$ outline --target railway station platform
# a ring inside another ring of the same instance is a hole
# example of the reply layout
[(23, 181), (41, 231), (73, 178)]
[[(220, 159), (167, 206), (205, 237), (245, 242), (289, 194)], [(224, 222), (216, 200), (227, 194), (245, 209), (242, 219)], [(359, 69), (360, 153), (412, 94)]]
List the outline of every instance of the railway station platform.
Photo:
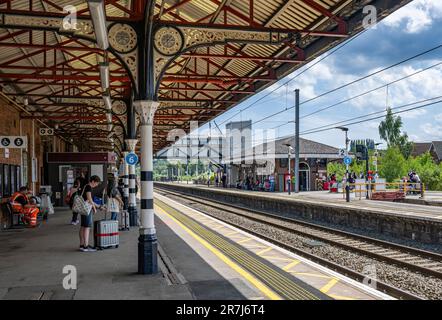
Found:
[[(362, 200), (353, 200), (349, 203), (345, 202), (341, 194), (334, 194), (327, 192), (308, 192), (289, 195), (285, 193), (269, 193), (212, 187), (177, 182), (172, 183), (156, 183), (156, 187), (167, 188), (205, 198), (260, 210), (274, 212), (317, 222), (332, 223), (337, 225), (367, 232), (371, 232), (408, 241), (425, 244), (438, 245), (442, 244), (442, 214), (439, 206), (433, 206), (407, 203), (385, 202), (361, 199)], [(433, 196), (432, 201), (436, 201)]]
[[(391, 299), (387, 295), (303, 259), (233, 228), (216, 221), (169, 199), (156, 195), (156, 223), (160, 249), (159, 254), (160, 274), (147, 276), (137, 274), (137, 247), (138, 227), (126, 232), (120, 232), (120, 248), (93, 252), (78, 252), (78, 227), (70, 225), (70, 210), (60, 209), (38, 228), (0, 231), (0, 300), (88, 300), (93, 299), (116, 300), (260, 300), (299, 299), (304, 300), (353, 299), (370, 300)], [(77, 268), (78, 283), (76, 290), (65, 290), (62, 285), (65, 275), (62, 270), (67, 264)], [(98, 214), (95, 219), (103, 218)]]

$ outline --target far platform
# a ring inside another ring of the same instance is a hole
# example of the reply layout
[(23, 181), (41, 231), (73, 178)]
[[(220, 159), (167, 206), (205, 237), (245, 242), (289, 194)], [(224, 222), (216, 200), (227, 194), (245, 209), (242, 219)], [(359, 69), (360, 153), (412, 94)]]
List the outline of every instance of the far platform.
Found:
[[(204, 196), (212, 199), (241, 205), (260, 210), (289, 213), (309, 220), (324, 221), (383, 233), (425, 243), (436, 244), (442, 244), (442, 211), (440, 207), (427, 205), (369, 200), (356, 198), (353, 194), (350, 204), (346, 202), (342, 194), (332, 193), (325, 191), (303, 192), (289, 195), (285, 193), (273, 192), (248, 191), (230, 188), (225, 189), (220, 187), (172, 182), (174, 183), (158, 183), (154, 185), (177, 189), (198, 196)], [(427, 194), (431, 201), (437, 201), (439, 195), (435, 193)]]

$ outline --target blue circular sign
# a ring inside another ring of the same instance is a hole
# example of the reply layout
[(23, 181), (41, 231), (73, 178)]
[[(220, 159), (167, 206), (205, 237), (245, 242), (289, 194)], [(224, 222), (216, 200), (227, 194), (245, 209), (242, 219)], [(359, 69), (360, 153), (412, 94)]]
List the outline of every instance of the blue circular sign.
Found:
[(345, 157), (344, 158), (344, 164), (349, 165), (352, 163), (352, 158), (347, 156)]
[(126, 155), (125, 159), (126, 163), (128, 163), (130, 165), (135, 165), (137, 164), (139, 160), (138, 156), (134, 153), (130, 153)]

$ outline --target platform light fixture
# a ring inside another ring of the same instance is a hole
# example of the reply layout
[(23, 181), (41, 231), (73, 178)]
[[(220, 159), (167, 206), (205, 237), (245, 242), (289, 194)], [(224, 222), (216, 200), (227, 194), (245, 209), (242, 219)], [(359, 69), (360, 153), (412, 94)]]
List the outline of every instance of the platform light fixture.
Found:
[(110, 78), (109, 67), (108, 63), (100, 63), (99, 66), (99, 70), (101, 82), (101, 87), (102, 85), (103, 90), (108, 90), (110, 86)]
[(108, 123), (112, 123), (112, 114), (111, 112), (107, 112), (106, 115), (106, 119)]
[(104, 93), (102, 97), (103, 97), (103, 99), (105, 106), (108, 110), (112, 110), (112, 103), (110, 95), (107, 91), (106, 93)]
[(107, 50), (109, 46), (108, 34), (107, 30), (106, 21), (106, 13), (105, 9), (104, 0), (88, 0), (89, 9), (91, 14), (92, 21), (97, 42), (99, 48), (103, 50)]

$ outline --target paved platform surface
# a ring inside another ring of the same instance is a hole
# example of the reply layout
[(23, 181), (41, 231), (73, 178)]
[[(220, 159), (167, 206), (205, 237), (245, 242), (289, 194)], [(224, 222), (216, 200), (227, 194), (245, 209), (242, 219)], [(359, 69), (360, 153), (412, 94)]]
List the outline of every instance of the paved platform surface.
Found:
[[(383, 214), (387, 213), (391, 215), (414, 218), (418, 219), (431, 220), (437, 222), (442, 222), (442, 212), (441, 207), (406, 203), (377, 201), (355, 198), (353, 194), (350, 204), (346, 202), (342, 194), (331, 193), (326, 191), (302, 192), (298, 194), (291, 194), (275, 192), (273, 193), (268, 192), (248, 191), (230, 188), (226, 189), (212, 186), (208, 187), (204, 185), (198, 185), (174, 182), (170, 184), (193, 188), (192, 187), (210, 190), (217, 190), (223, 192), (241, 193), (251, 195), (258, 197), (271, 197), (277, 199), (300, 201), (314, 204), (364, 210), (377, 212)], [(430, 201), (438, 201), (440, 193), (430, 193), (428, 197)]]
[[(0, 299), (49, 300), (88, 300), (92, 299), (119, 300), (134, 299), (159, 300), (224, 299), (246, 299), (240, 291), (205, 261), (164, 223), (160, 219), (156, 219), (158, 236), (162, 250), (165, 252), (169, 265), (176, 273), (175, 278), (181, 280), (171, 284), (164, 272), (150, 277), (136, 274), (137, 266), (137, 247), (138, 227), (120, 234), (120, 248), (86, 253), (78, 251), (78, 226), (69, 225), (71, 214), (67, 209), (56, 209), (56, 214), (50, 216), (48, 221), (37, 228), (0, 231)], [(61, 272), (66, 265), (76, 266), (78, 274), (78, 285), (76, 290), (64, 290), (61, 283), (66, 275)], [(174, 268), (179, 265), (179, 272)], [(240, 283), (236, 287), (245, 286)]]
[(238, 290), (248, 299), (292, 299), (311, 300), (319, 299), (360, 300), (389, 299), (391, 298), (373, 289), (305, 259), (245, 232), (168, 198), (156, 193), (156, 214), (166, 223), (205, 260), (234, 285), (239, 285)]

